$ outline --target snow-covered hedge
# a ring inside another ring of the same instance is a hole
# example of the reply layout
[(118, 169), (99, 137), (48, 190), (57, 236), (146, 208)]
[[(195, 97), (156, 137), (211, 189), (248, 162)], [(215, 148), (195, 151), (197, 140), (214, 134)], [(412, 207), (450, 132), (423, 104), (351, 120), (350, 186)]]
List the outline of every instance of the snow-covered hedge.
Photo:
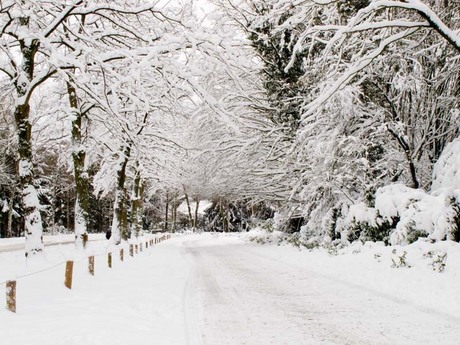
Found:
[(400, 219), (390, 239), (391, 244), (408, 244), (414, 242), (420, 237), (427, 237), (436, 241), (448, 239), (453, 240), (457, 237), (460, 205), (457, 191), (432, 193), (433, 194), (425, 193), (421, 194), (420, 191), (413, 191), (414, 197), (406, 206), (406, 208), (401, 210)]
[(401, 184), (394, 184), (377, 189), (374, 208), (368, 207), (362, 203), (351, 206), (345, 219), (345, 234), (348, 240), (377, 241), (383, 240), (393, 245), (412, 243), (420, 237), (427, 237), (435, 241), (449, 239), (454, 240), (458, 239), (458, 232), (460, 213), (460, 198), (459, 191), (452, 191), (444, 190), (427, 193), (419, 189), (413, 189)]

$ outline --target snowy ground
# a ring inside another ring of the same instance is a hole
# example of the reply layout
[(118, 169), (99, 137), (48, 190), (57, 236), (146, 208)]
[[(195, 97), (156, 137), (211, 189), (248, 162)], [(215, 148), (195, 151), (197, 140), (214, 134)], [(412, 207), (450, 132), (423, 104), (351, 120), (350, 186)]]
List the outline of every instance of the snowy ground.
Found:
[[(426, 257), (421, 255), (427, 248), (409, 248), (407, 257), (413, 268), (391, 268), (391, 249), (374, 246), (355, 247), (342, 255), (332, 256), (325, 251), (300, 251), (292, 246), (257, 245), (247, 241), (247, 237), (204, 234), (175, 237), (122, 262), (114, 255), (113, 269), (107, 268), (105, 252), (111, 249), (104, 240), (90, 243), (89, 253), (96, 253), (96, 272), (94, 278), (87, 273), (85, 255), (72, 250), (70, 245), (47, 247), (46, 258), (25, 268), (22, 251), (0, 253), (0, 282), (55, 265), (52, 269), (18, 279), (18, 310), (15, 315), (4, 308), (4, 297), (0, 299), (0, 340), (3, 345), (40, 345), (83, 344), (87, 345), (146, 344), (266, 345), (271, 344), (308, 345), (382, 344), (395, 345), (428, 344), (456, 345), (460, 343), (460, 250), (458, 244), (451, 243), (443, 246), (449, 255), (445, 272), (439, 273), (432, 270)], [(73, 290), (64, 288), (64, 261), (71, 257), (76, 260)], [(5, 296), (5, 286), (0, 284), (0, 296)]]
[[(3, 252), (19, 250), (24, 250), (25, 246), (25, 237), (20, 237), (18, 238), (12, 238), (0, 239), (0, 252)], [(45, 235), (43, 241), (46, 247), (57, 245), (74, 243), (75, 239), (75, 234), (66, 234), (64, 235)], [(105, 234), (89, 234), (89, 241), (99, 241), (105, 239)]]

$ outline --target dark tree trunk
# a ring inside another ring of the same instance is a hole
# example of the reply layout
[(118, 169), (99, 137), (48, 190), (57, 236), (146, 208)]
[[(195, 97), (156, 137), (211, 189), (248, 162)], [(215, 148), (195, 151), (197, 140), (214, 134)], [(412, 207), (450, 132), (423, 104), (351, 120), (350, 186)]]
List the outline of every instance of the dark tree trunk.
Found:
[(112, 236), (111, 238), (113, 243), (118, 244), (123, 240), (127, 240), (129, 237), (128, 208), (128, 199), (125, 185), (126, 177), (126, 169), (131, 153), (131, 144), (127, 144), (122, 148), (121, 152), (123, 159), (117, 171), (117, 184), (115, 193), (114, 212), (112, 226)]
[(83, 248), (84, 243), (83, 238), (87, 235), (87, 231), (89, 218), (89, 185), (88, 174), (85, 168), (86, 151), (83, 146), (82, 133), (82, 126), (83, 116), (79, 109), (77, 96), (75, 87), (71, 83), (67, 82), (67, 88), (70, 106), (72, 110), (72, 145), (73, 147), (72, 156), (74, 168), (75, 188), (76, 193), (75, 208), (75, 223), (74, 227), (75, 235), (75, 244), (77, 248)]
[[(18, 158), (17, 171), (19, 178), (19, 189), (23, 210), (22, 217), (23, 215), (25, 226), (25, 237), (26, 239), (25, 252), (26, 257), (33, 254), (43, 251), (43, 241), (42, 239), (43, 227), (41, 216), (39, 210), (40, 206), (38, 197), (38, 193), (34, 184), (35, 177), (33, 164), (31, 134), (32, 132), (32, 126), (30, 122), (30, 104), (31, 88), (30, 84), (34, 75), (34, 70), (35, 56), (40, 42), (34, 39), (28, 40), (19, 40), (22, 60), (15, 83), (18, 100), (14, 112), (17, 129), (18, 141)], [(21, 18), (18, 24), (27, 30), (29, 18)]]

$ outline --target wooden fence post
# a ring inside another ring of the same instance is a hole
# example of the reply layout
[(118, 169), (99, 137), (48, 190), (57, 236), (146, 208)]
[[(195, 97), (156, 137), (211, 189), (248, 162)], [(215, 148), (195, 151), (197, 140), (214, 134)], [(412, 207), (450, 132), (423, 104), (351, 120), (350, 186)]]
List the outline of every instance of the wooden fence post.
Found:
[(140, 252), (144, 251), (143, 250), (143, 244), (141, 243), (140, 242), (139, 247)]
[(146, 248), (147, 250), (149, 246), (149, 242), (148, 241), (146, 242), (145, 243)]
[(120, 261), (122, 261), (123, 263), (124, 259), (124, 249), (122, 249), (124, 248), (120, 249)]
[(6, 284), (6, 295), (7, 309), (15, 313), (16, 311), (16, 281), (7, 281)]
[(94, 256), (90, 256), (88, 259), (88, 265), (89, 273), (94, 276)]
[(65, 281), (65, 286), (69, 289), (73, 288), (72, 287), (73, 268), (73, 261), (68, 261), (66, 262)]
[(135, 248), (135, 253), (137, 256), (138, 252), (138, 246), (136, 243)]
[(134, 255), (134, 248), (133, 250), (134, 246), (133, 244), (130, 244), (130, 250), (129, 248), (130, 256), (133, 257)]
[(112, 253), (108, 253), (108, 267), (111, 268), (112, 268)]

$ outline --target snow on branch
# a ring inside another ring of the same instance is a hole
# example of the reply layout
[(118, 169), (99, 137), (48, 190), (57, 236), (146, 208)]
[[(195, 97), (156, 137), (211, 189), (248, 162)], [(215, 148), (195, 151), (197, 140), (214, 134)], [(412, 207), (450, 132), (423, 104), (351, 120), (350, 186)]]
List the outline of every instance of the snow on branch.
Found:
[(370, 53), (362, 57), (348, 68), (346, 72), (341, 75), (324, 93), (306, 106), (306, 111), (301, 118), (304, 120), (316, 111), (320, 107), (337, 91), (345, 85), (359, 72), (371, 64), (374, 59), (380, 55), (384, 51), (386, 47), (393, 43), (398, 41), (403, 38), (412, 34), (418, 30), (418, 28), (409, 28), (385, 39), (380, 44), (378, 48)]

